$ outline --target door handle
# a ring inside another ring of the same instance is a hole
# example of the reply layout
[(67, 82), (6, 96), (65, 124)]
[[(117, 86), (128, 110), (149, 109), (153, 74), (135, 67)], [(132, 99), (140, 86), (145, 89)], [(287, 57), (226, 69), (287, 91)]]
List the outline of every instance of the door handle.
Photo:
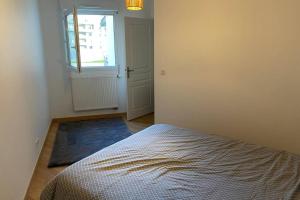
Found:
[(126, 67), (127, 77), (129, 80), (130, 76), (130, 72), (134, 72), (134, 70), (132, 69), (129, 68), (131, 67)]

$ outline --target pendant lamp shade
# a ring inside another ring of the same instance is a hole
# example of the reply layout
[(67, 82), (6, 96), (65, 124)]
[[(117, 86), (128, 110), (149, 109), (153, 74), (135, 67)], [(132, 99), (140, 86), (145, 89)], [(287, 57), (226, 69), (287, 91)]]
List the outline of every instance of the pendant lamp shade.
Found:
[(144, 5), (144, 4), (143, 0), (125, 0), (126, 2), (126, 8), (129, 10), (135, 10), (133, 11), (142, 10)]

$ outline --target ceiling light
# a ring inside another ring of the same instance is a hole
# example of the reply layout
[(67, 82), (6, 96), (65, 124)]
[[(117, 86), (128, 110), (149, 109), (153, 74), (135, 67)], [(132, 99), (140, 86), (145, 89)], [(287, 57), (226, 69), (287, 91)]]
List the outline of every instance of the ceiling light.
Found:
[(139, 11), (137, 10), (142, 10), (143, 8), (143, 0), (126, 0), (126, 7), (128, 10)]

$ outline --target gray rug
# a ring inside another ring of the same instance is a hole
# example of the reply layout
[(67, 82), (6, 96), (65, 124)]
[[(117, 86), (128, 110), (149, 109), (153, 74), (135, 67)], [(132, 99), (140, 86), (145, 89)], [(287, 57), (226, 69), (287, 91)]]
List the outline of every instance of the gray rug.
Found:
[(53, 167), (69, 165), (74, 163), (97, 152), (102, 149), (111, 145), (128, 137), (132, 135), (122, 118), (114, 118), (112, 119), (107, 119), (88, 121), (69, 122), (61, 123), (58, 130), (55, 141), (52, 154), (49, 162), (48, 167)]

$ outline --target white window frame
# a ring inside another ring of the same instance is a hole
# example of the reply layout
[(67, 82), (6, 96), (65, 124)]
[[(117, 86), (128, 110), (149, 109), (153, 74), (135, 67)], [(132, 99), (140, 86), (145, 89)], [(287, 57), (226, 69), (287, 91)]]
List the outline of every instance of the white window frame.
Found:
[[(100, 8), (94, 7), (80, 7), (78, 8), (74, 7), (73, 10), (65, 10), (64, 15), (64, 43), (66, 54), (66, 62), (69, 69), (70, 67), (71, 71), (74, 71), (80, 72), (85, 71), (101, 71), (114, 70), (118, 69), (119, 64), (117, 63), (119, 62), (118, 57), (118, 44), (116, 20), (117, 20), (118, 11), (112, 10), (104, 10)], [(104, 66), (82, 67), (81, 64), (80, 46), (79, 35), (78, 18), (78, 14), (91, 15), (109, 15), (113, 16), (114, 38), (114, 45), (115, 61), (115, 65), (113, 66)], [(74, 26), (76, 45), (75, 45), (77, 60), (77, 67), (72, 65), (71, 63), (71, 59), (69, 45), (68, 24), (67, 17), (71, 14), (73, 14), (74, 22)]]

